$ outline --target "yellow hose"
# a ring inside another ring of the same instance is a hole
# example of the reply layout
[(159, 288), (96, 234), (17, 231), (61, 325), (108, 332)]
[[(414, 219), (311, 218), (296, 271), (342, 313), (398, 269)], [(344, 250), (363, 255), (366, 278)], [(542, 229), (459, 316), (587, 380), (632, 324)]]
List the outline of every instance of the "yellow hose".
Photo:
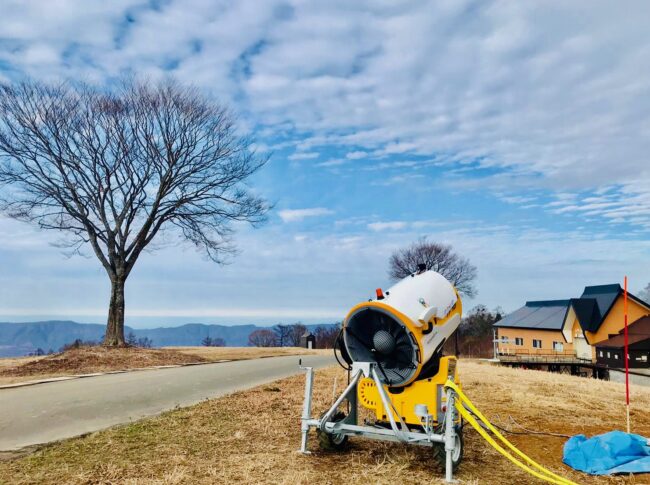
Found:
[[(467, 420), (486, 441), (509, 460), (519, 467), (536, 477), (548, 482), (560, 485), (577, 485), (576, 483), (562, 477), (548, 470), (536, 462), (519, 450), (500, 433), (480, 412), (453, 381), (448, 380), (444, 387), (452, 389), (457, 395), (456, 407), (463, 418)], [(529, 463), (526, 465), (513, 456), (496, 442), (478, 423), (474, 418), (475, 417), (462, 406), (464, 402), (470, 409), (494, 434), (503, 443), (520, 457)], [(528, 466), (530, 465), (543, 473), (539, 473)]]

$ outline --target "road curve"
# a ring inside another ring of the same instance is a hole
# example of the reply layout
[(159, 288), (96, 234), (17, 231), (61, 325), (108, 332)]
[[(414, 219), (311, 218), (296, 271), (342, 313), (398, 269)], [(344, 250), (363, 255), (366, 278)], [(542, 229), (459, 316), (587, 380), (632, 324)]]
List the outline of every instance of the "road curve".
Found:
[(160, 413), (178, 406), (187, 406), (208, 398), (212, 398), (300, 373), (297, 362), (301, 357), (305, 366), (322, 367), (333, 364), (332, 356), (305, 356), (286, 356), (163, 369), (130, 372), (41, 384), (18, 388), (0, 390), (0, 451), (16, 450), (26, 446), (45, 443), (75, 436)]

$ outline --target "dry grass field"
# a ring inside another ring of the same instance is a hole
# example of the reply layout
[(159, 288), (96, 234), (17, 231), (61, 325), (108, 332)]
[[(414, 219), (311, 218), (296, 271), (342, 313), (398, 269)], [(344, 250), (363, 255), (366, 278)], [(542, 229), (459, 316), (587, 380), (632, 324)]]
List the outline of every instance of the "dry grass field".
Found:
[(186, 354), (196, 355), (211, 361), (228, 360), (239, 360), (280, 356), (287, 356), (311, 354), (324, 354), (331, 355), (332, 349), (320, 349), (308, 350), (304, 348), (296, 347), (192, 347), (162, 347), (166, 350), (171, 350)]
[[(169, 412), (157, 417), (48, 446), (27, 457), (0, 463), (0, 482), (22, 484), (217, 484), (240, 483), (289, 484), (407, 484), (442, 483), (443, 472), (431, 463), (427, 449), (353, 439), (349, 452), (342, 454), (324, 453), (318, 450), (314, 436), (309, 440), (313, 455), (304, 456), (297, 453), (304, 377), (297, 376), (247, 391), (237, 393), (188, 408)], [(510, 415), (526, 428), (573, 435), (579, 433), (593, 435), (624, 426), (623, 385), (563, 375), (496, 367), (461, 360), (460, 369), (465, 391), (488, 418), (506, 424)], [(529, 484), (538, 482), (516, 468), (495, 452), (472, 430), (467, 427), (465, 457), (457, 476), (462, 484)], [(565, 439), (552, 436), (508, 435), (514, 443), (545, 466), (579, 483), (599, 484), (650, 483), (650, 475), (631, 477), (592, 477), (571, 470), (561, 463), (562, 447)], [(342, 386), (345, 373), (339, 369), (331, 368), (316, 373), (315, 415), (324, 410), (331, 399), (334, 379)], [(650, 388), (633, 387), (633, 430), (650, 436)]]
[(272, 348), (240, 347), (170, 347), (158, 349), (127, 348), (111, 349), (97, 346), (75, 348), (64, 352), (40, 357), (0, 358), (0, 385), (65, 376), (145, 368), (159, 366), (214, 362), (222, 360), (236, 360), (324, 352), (316, 350), (311, 351), (294, 347)]
[(47, 356), (30, 356), (26, 357), (8, 357), (0, 358), (0, 372), (10, 368), (16, 367), (31, 362), (35, 362), (43, 359)]

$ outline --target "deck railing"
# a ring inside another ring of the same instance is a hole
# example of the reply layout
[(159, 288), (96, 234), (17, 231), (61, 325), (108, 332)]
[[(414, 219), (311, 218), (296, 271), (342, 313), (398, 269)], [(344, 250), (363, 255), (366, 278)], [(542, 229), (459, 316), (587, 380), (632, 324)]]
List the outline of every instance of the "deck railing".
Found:
[(574, 351), (569, 350), (557, 351), (552, 351), (540, 349), (512, 349), (507, 348), (499, 350), (499, 359), (504, 361), (513, 362), (519, 361), (526, 362), (559, 362), (582, 363), (591, 363), (591, 360), (583, 359), (577, 357)]

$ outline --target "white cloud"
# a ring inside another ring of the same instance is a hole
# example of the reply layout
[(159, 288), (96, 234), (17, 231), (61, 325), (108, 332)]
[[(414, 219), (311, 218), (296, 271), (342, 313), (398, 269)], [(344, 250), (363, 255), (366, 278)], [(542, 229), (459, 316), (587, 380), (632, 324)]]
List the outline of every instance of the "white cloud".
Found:
[(306, 160), (318, 158), (319, 154), (316, 152), (297, 152), (293, 154), (288, 156), (288, 159), (291, 160), (295, 161), (302, 160)]
[(389, 230), (398, 230), (403, 229), (407, 227), (408, 223), (404, 221), (389, 221), (385, 222), (376, 222), (370, 223), (366, 226), (373, 231), (377, 232)]
[[(429, 221), (378, 220), (379, 215), (334, 226), (333, 234), (295, 235), (284, 225), (240, 238), (244, 250), (235, 267), (215, 268), (193, 254), (167, 250), (170, 277), (160, 278), (159, 264), (147, 255), (132, 277), (129, 301), (141, 301), (141, 309), (152, 308), (163, 298), (182, 308), (196, 308), (207, 299), (206, 313), (219, 306), (245, 309), (250, 297), (231, 290), (249, 285), (268, 299), (259, 306), (270, 313), (277, 301), (277, 312), (317, 295), (325, 297), (324, 310), (344, 310), (385, 276), (386, 257), (396, 248), (428, 231), (438, 239), (452, 244), (479, 266), (481, 301), (512, 308), (528, 298), (575, 296), (583, 285), (614, 282), (627, 270), (641, 288), (650, 252), (647, 243), (594, 234), (597, 222), (630, 223), (640, 230), (650, 230), (650, 48), (647, 25), (650, 3), (634, 0), (622, 8), (614, 2), (504, 2), (500, 1), (344, 2), (168, 0), (152, 7), (150, 1), (124, 0), (106, 2), (29, 0), (3, 3), (0, 26), (2, 78), (19, 78), (24, 74), (40, 78), (66, 77), (101, 83), (132, 69), (154, 78), (168, 73), (205, 89), (234, 106), (248, 127), (255, 127), (263, 150), (296, 150), (290, 160), (326, 159), (318, 165), (346, 170), (387, 169), (383, 183), (422, 185), (423, 167), (447, 170), (448, 178), (435, 181), (460, 190), (486, 188), (516, 206), (551, 191), (552, 201), (540, 200), (548, 213), (581, 218), (587, 233), (564, 234), (517, 225), (498, 227), (481, 220), (448, 228)], [(42, 308), (54, 310), (65, 301), (88, 301), (93, 308), (103, 308), (109, 291), (98, 263), (77, 258), (62, 265), (60, 253), (38, 234), (0, 233), (0, 263), (4, 263), (0, 305), (30, 309), (37, 298)], [(331, 209), (317, 207), (279, 211), (284, 223), (333, 214)], [(377, 163), (352, 164), (348, 160), (360, 159), (363, 152)], [(273, 293), (281, 274), (289, 289)], [(304, 207), (312, 203), (292, 200), (284, 203)], [(489, 181), (475, 179), (484, 171), (490, 173)]]
[(334, 159), (323, 162), (317, 163), (316, 166), (323, 167), (336, 167), (342, 165), (343, 165), (348, 162), (347, 161), (342, 159)]
[(552, 191), (598, 189), (606, 185), (621, 185), (619, 197), (638, 202), (650, 182), (650, 165), (645, 162), (650, 146), (650, 38), (645, 20), (650, 12), (648, 2), (632, 1), (624, 11), (612, 2), (481, 2), (421, 2), (386, 5), (370, 1), (321, 3), (247, 0), (217, 5), (208, 0), (170, 0), (154, 7), (139, 0), (118, 0), (89, 5), (81, 0), (42, 2), (35, 0), (5, 4), (0, 34), (7, 48), (1, 49), (0, 60), (16, 71), (39, 77), (60, 76), (101, 81), (132, 69), (156, 78), (166, 72), (210, 90), (224, 100), (233, 102), (269, 136), (291, 132), (306, 151), (289, 156), (293, 161), (317, 157), (305, 149), (339, 144), (352, 149), (346, 156), (355, 159), (367, 153), (379, 158), (399, 154), (436, 155), (451, 167), (479, 157), (483, 166), (515, 171), (516, 177), (492, 177), (493, 184), (514, 192), (523, 184)]
[(291, 222), (300, 221), (306, 218), (323, 216), (335, 213), (329, 209), (321, 207), (317, 207), (315, 208), (293, 209), (280, 210), (278, 214), (283, 221), (284, 222)]
[(347, 159), (354, 160), (366, 158), (368, 156), (367, 152), (363, 151), (354, 151), (346, 153), (346, 157)]

